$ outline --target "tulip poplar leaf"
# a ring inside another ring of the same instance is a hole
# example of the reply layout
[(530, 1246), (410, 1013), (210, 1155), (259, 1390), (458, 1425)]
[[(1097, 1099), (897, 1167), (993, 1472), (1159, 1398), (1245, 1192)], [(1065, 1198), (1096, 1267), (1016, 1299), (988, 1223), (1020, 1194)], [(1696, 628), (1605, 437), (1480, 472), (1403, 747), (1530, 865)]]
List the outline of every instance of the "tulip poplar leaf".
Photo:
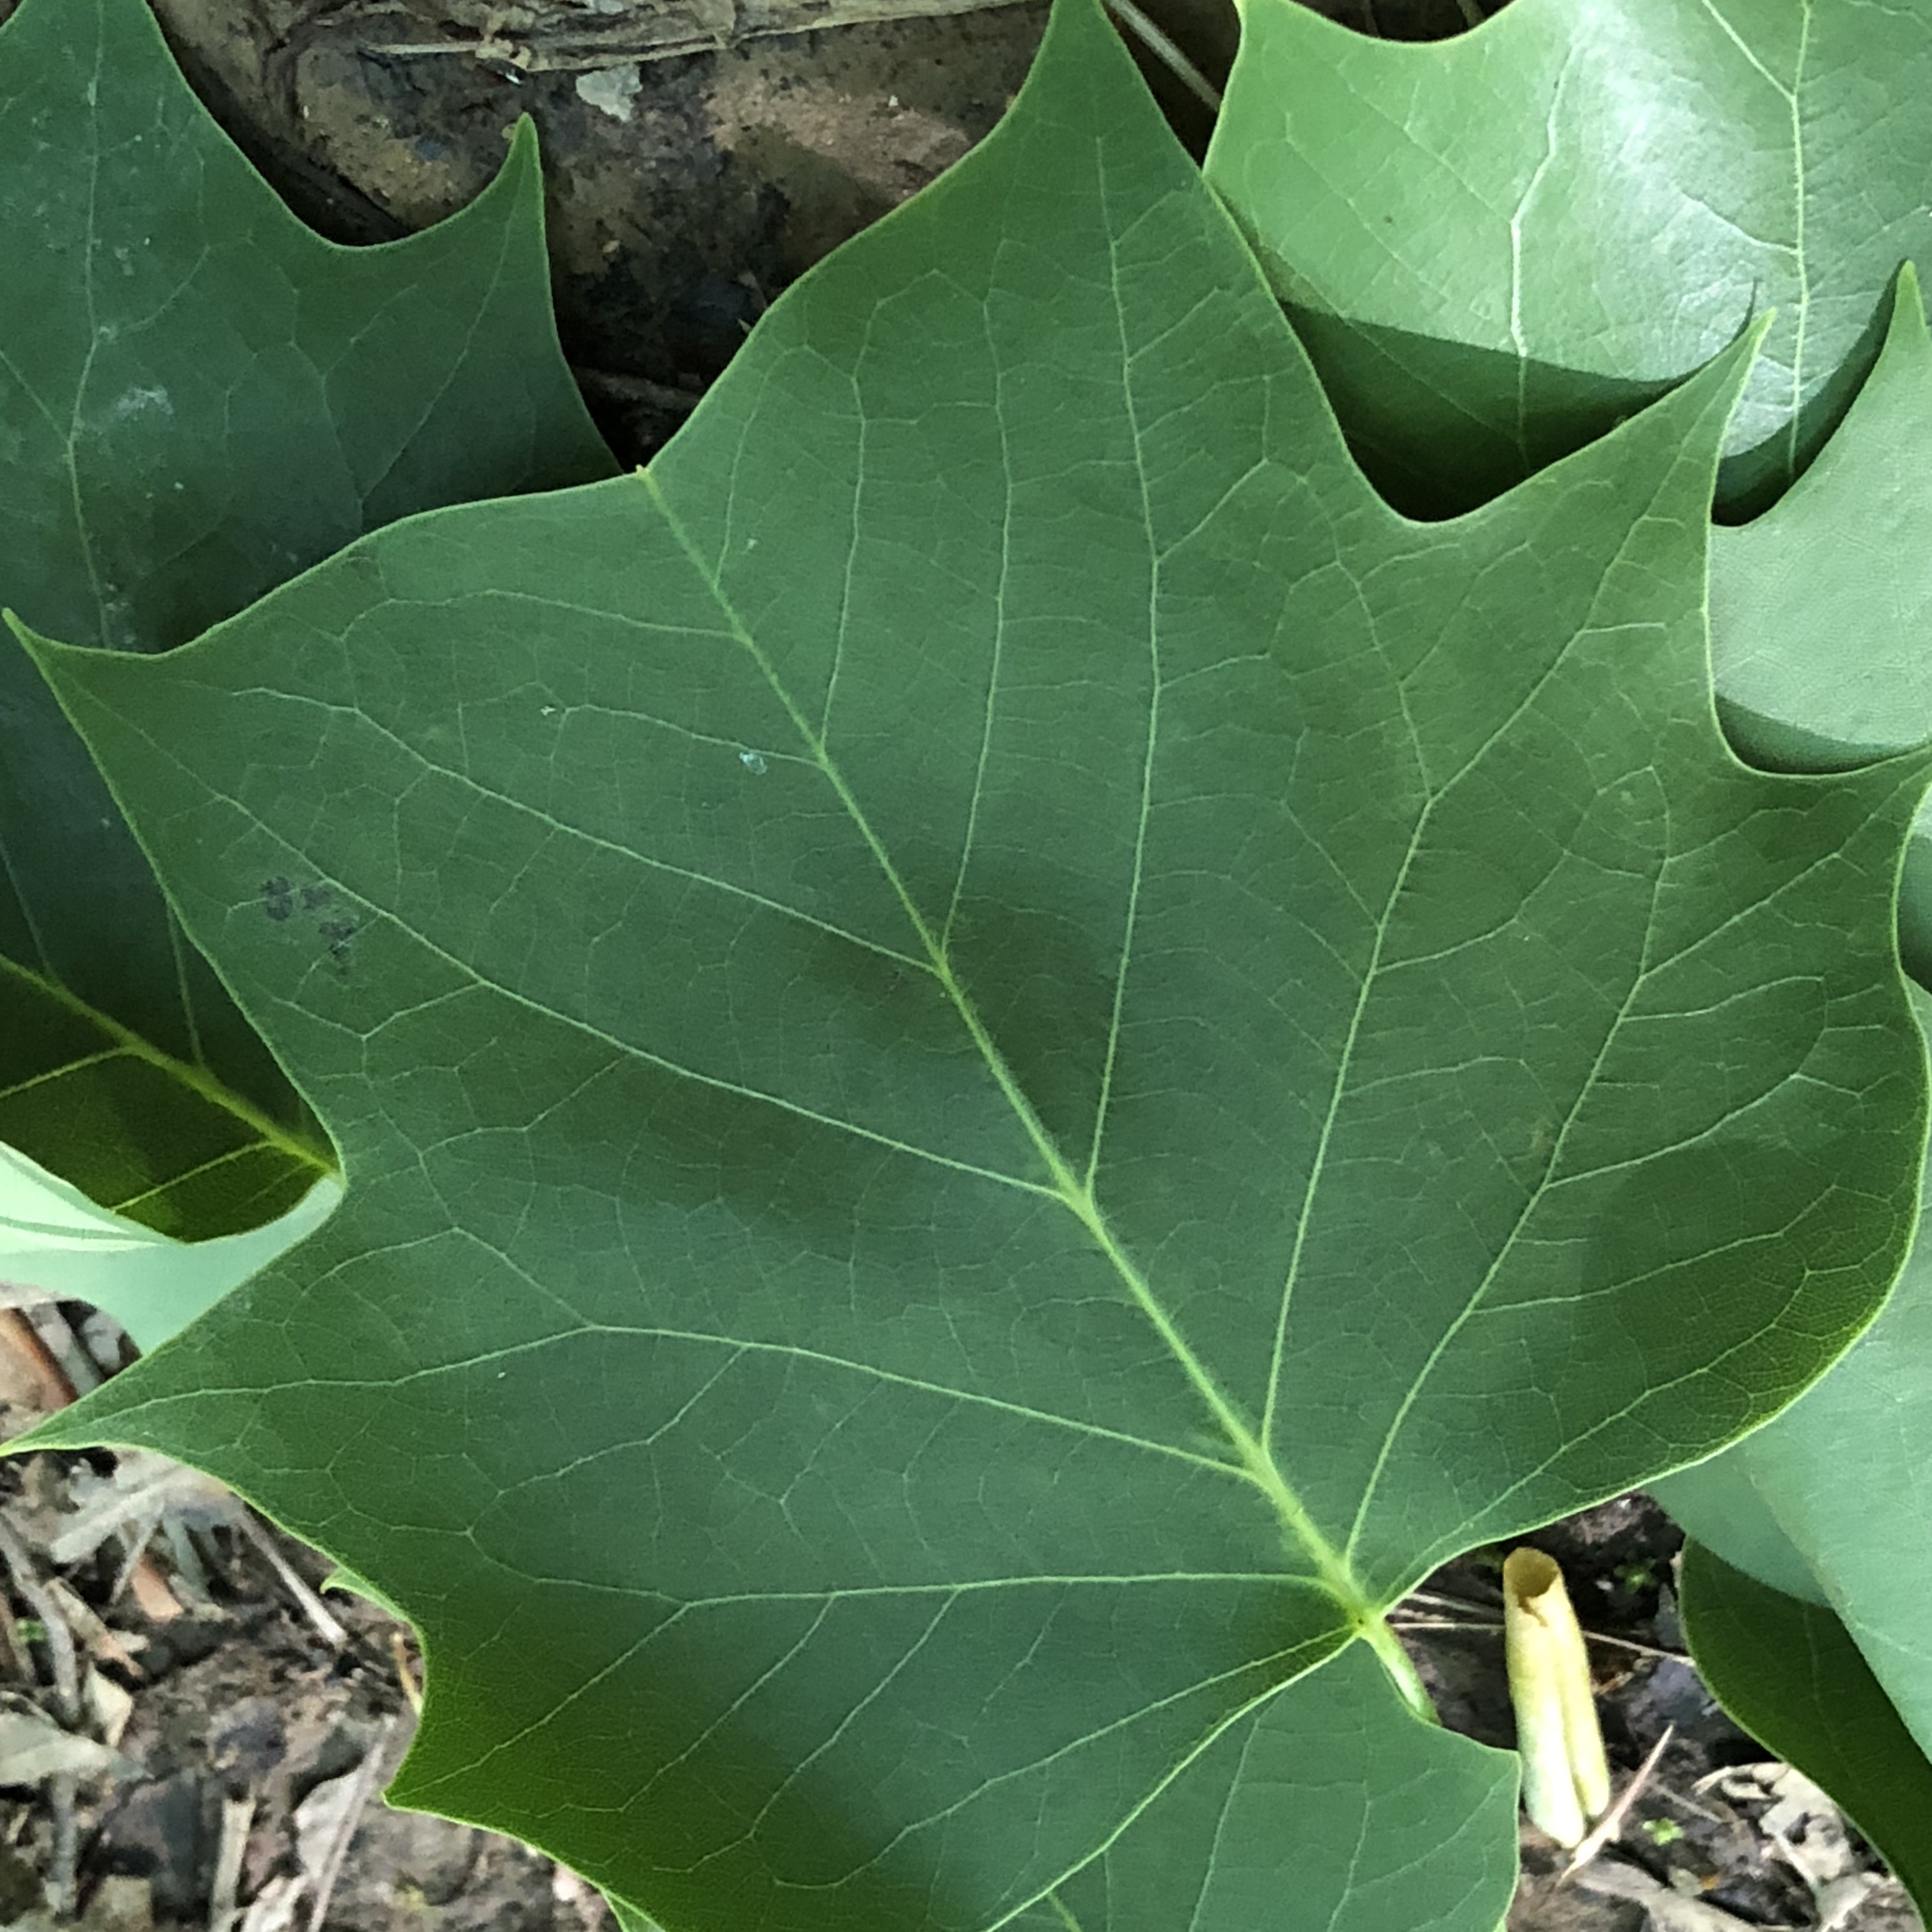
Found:
[[(380, 248), (327, 244), (287, 212), (188, 90), (142, 0), (26, 0), (0, 35), (0, 601), (34, 626), (118, 651), (150, 652), (180, 644), (367, 531), (404, 514), (453, 501), (591, 479), (611, 466), (562, 362), (551, 318), (533, 136), (524, 128), (499, 178), (470, 208), (428, 232)], [(164, 1234), (196, 1239), (249, 1229), (292, 1207), (334, 1163), (328, 1143), (218, 980), (184, 938), (86, 752), (33, 669), (14, 652), (0, 666), (0, 1138), (108, 1208)], [(117, 1275), (108, 1268), (94, 1298), (115, 1305)]]
[(294, 1206), (263, 1226), (193, 1243), (182, 1242), (106, 1209), (14, 1149), (0, 1144), (0, 1298), (26, 1306), (40, 1300), (79, 1300), (105, 1308), (141, 1350), (155, 1348), (319, 1225), (340, 1197), (340, 1184), (332, 1178), (320, 1179)]
[[(1032, 1909), (1016, 1932), (1376, 1932), (1400, 1927), (1428, 1932), (1496, 1932), (1516, 1889), (1517, 1768), (1514, 1754), (1486, 1748), (1429, 1723), (1406, 1705), (1364, 1646), (1352, 1646), (1220, 1735), (1105, 1851)], [(1292, 1820), (1292, 1869), (1285, 1872), (1280, 1843)]]
[(1249, 0), (1240, 48), (1207, 165), (1290, 304), (1357, 446), (1401, 501), (1464, 507), (1588, 438), (1721, 349), (1756, 314), (1777, 317), (1731, 428), (1724, 493), (1736, 506), (1761, 508), (1811, 458), (1871, 360), (1874, 314), (1901, 258), (1932, 263), (1932, 220), (1922, 187), (1932, 165), (1932, 14), (1859, 0), (1772, 0), (1745, 8), (1702, 0), (1515, 0), (1467, 34), (1426, 45), (1372, 40), (1290, 0)]
[[(1927, 1202), (1904, 1271), (1880, 1315), (1834, 1369), (1770, 1424), (1712, 1460), (1653, 1485), (1660, 1499), (1706, 1551), (1713, 1568), (1704, 1598), (1724, 1608), (1686, 1623), (1698, 1660), (1738, 1719), (1819, 1782), (1882, 1844), (1923, 1904), (1932, 1903), (1925, 1804), (1916, 1834), (1880, 1832), (1880, 1821), (1909, 1814), (1903, 1798), (1880, 1802), (1892, 1778), (1872, 1766), (1916, 1766), (1898, 1776), (1900, 1792), (1932, 1790), (1932, 1653), (1924, 1610), (1932, 1581), (1932, 1201)], [(1753, 1661), (1745, 1634), (1760, 1624), (1770, 1654)], [(1791, 1656), (1782, 1654), (1786, 1624), (1812, 1634)], [(1914, 992), (1921, 1024), (1932, 1028), (1932, 995)]]
[[(1924, 644), (1932, 613), (1932, 494), (1924, 484), (1932, 458), (1932, 350), (1917, 275), (1908, 263), (1898, 279), (1878, 361), (1840, 426), (1810, 469), (1776, 505), (1750, 524), (1714, 532), (1711, 588), (1713, 665), (1721, 715), (1730, 737), (1748, 758), (1782, 769), (1838, 769), (1932, 740), (1932, 656)], [(1908, 851), (1900, 904), (1900, 945), (1906, 964), (1922, 981), (1932, 981), (1932, 813), (1922, 811)]]
[[(345, 1201), (313, 1237), (33, 1441), (147, 1444), (220, 1475), (407, 1612), (426, 1643), (428, 1709), (397, 1796), (527, 1837), (670, 1932), (994, 1932), (1160, 1862), (1136, 1822), (1164, 1813), (1216, 1912), (1307, 1861), (1282, 1768), (1334, 1742), (1333, 1696), (1412, 1673), (1383, 1614), (1435, 1564), (1712, 1452), (1788, 1402), (1870, 1319), (1904, 1251), (1924, 1147), (1924, 1073), (1892, 949), (1893, 883), (1924, 760), (1816, 778), (1754, 773), (1731, 757), (1711, 710), (1704, 608), (1708, 500), (1748, 341), (1604, 441), (1459, 523), (1408, 523), (1361, 476), (1276, 301), (1091, 0), (1064, 0), (1019, 104), (973, 156), (791, 290), (649, 471), (557, 494), (443, 510), (381, 530), (184, 648), (144, 658), (26, 639), (181, 911), (342, 1152)], [(1495, 1766), (1385, 1712), (1348, 1801), (1366, 1834), (1336, 1923), (1413, 1927), (1402, 1859), (1434, 1844), (1456, 1932), (1489, 1932)]]
[(1824, 1789), (1888, 1862), (1923, 1914), (1932, 1907), (1932, 1762), (1906, 1726), (1842, 1621), (1830, 1607), (1786, 1595), (1694, 1542), (1686, 1546), (1682, 1571), (1684, 1623), (1700, 1670), (1726, 1710), (1766, 1748)]

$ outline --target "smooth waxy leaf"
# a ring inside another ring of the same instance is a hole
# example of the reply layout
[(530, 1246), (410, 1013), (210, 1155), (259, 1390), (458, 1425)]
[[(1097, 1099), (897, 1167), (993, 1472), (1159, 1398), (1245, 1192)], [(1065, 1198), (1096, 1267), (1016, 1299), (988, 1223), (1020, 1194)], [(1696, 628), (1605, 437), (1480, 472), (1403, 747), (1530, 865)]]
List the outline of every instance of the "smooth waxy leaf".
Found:
[(1731, 1715), (1780, 1758), (1792, 1764), (1826, 1790), (1879, 1850), (1924, 1913), (1932, 1908), (1932, 1767), (1842, 1623), (1830, 1609), (1786, 1596), (1693, 1543), (1686, 1548), (1682, 1573), (1684, 1623), (1700, 1671)]
[[(1877, 1726), (1869, 1746), (1874, 1764), (1889, 1763), (1899, 1753), (1891, 1733), (1916, 1740), (1916, 1790), (1932, 1790), (1932, 1631), (1925, 1612), (1932, 1589), (1932, 1221), (1928, 1198), (1906, 1265), (1882, 1313), (1832, 1372), (1772, 1423), (1716, 1458), (1652, 1485), (1662, 1502), (1726, 1571), (1742, 1571), (1773, 1604), (1763, 1605), (1725, 1574), (1715, 1576), (1706, 1595), (1725, 1604), (1723, 1623), (1712, 1613), (1713, 1683), (1729, 1703), (1726, 1681), (1738, 1682), (1740, 1720), (1810, 1773), (1862, 1822), (1871, 1808), (1870, 1768), (1849, 1784), (1838, 1756), (1852, 1750), (1850, 1712), (1888, 1696), (1894, 1712), (1890, 1725)], [(1823, 1659), (1813, 1672), (1804, 1652), (1787, 1664), (1768, 1658), (1754, 1667), (1737, 1654), (1754, 1622), (1792, 1622), (1803, 1606)], [(1922, 1808), (1914, 1870), (1922, 1903), (1932, 1901), (1932, 1804)], [(1855, 1672), (1838, 1652), (1861, 1652), (1869, 1684), (1834, 1711), (1831, 1684)], [(1744, 1712), (1744, 1701), (1762, 1702), (1775, 1735)], [(1914, 993), (1921, 1023), (1932, 1027), (1932, 995)], [(1896, 1864), (1909, 1841), (1895, 1834), (1883, 1841)], [(1689, 1625), (1701, 1666), (1708, 1641), (1694, 1623)], [(1830, 1721), (1809, 1742), (1821, 1709)]]
[[(1835, 769), (1932, 740), (1932, 653), (1925, 647), (1932, 599), (1932, 352), (1917, 277), (1909, 265), (1900, 278), (1880, 358), (1841, 424), (1809, 470), (1780, 501), (1752, 524), (1713, 533), (1711, 595), (1713, 664), (1721, 716), (1733, 740), (1747, 756), (1782, 768)], [(1923, 981), (1932, 981), (1932, 812), (1922, 812), (1908, 851), (1900, 906), (1900, 944), (1906, 964)]]
[(1787, 766), (1852, 764), (1916, 746), (1932, 734), (1932, 658), (1923, 645), (1932, 612), (1932, 490), (1927, 488), (1927, 463), (1932, 456), (1932, 350), (1916, 274), (1908, 264), (1894, 293), (1885, 340), (1871, 374), (1816, 462), (1777, 505), (1751, 524), (1714, 532), (1712, 551), (1712, 655), (1722, 712), (1732, 736), (1748, 754)]
[(1724, 492), (1734, 504), (1758, 508), (1804, 467), (1870, 361), (1874, 314), (1901, 258), (1932, 261), (1932, 225), (1922, 187), (1932, 165), (1932, 14), (1852, 0), (1516, 0), (1469, 34), (1429, 45), (1372, 40), (1288, 0), (1248, 0), (1241, 46), (1207, 165), (1292, 308), (1351, 436), (1400, 501), (1465, 507), (1585, 440), (1722, 348), (1755, 313), (1778, 315), (1732, 429)]
[[(499, 180), (467, 211), (430, 232), (388, 247), (354, 251), (324, 243), (290, 216), (188, 92), (141, 0), (26, 0), (0, 38), (0, 600), (34, 626), (124, 651), (175, 646), (373, 527), (433, 505), (593, 478), (611, 466), (562, 365), (550, 317), (533, 137), (523, 131)], [(0, 664), (0, 1136), (104, 1204), (160, 1231), (193, 1238), (250, 1228), (292, 1204), (333, 1162), (326, 1142), (219, 982), (180, 934), (86, 753), (37, 676), (15, 654)]]
[(1489, 1750), (1428, 1723), (1406, 1706), (1364, 1647), (1354, 1646), (1216, 1737), (1101, 1856), (1058, 1887), (1022, 1924), (1027, 1932), (1357, 1932), (1402, 1926), (1418, 1932), (1496, 1932), (1516, 1888), (1517, 1766), (1514, 1754)]
[[(1922, 766), (1795, 780), (1739, 766), (1711, 715), (1702, 608), (1708, 496), (1742, 352), (1574, 461), (1462, 524), (1418, 527), (1390, 513), (1350, 462), (1293, 334), (1095, 8), (1069, 0), (1019, 107), (974, 157), (789, 293), (651, 472), (573, 493), (442, 512), (382, 531), (183, 650), (149, 659), (34, 644), (182, 909), (342, 1148), (349, 1196), (313, 1239), (38, 1440), (148, 1442), (217, 1471), (407, 1610), (431, 1658), (429, 1712), (400, 1795), (530, 1836), (673, 1932), (977, 1932), (1042, 1905), (1243, 1729), (1256, 1741), (1216, 1887), (1306, 1851), (1261, 1796), (1295, 1680), (1358, 1638), (1402, 1670), (1382, 1611), (1436, 1562), (1713, 1450), (1787, 1400), (1865, 1322), (1897, 1267), (1922, 1155), (1923, 1068), (1891, 950), (1892, 878)], [(1480, 1831), (1495, 1788), (1450, 1775), (1378, 1820), (1364, 1874), (1394, 1872), (1396, 1844)], [(275, 918), (268, 878), (314, 914)]]

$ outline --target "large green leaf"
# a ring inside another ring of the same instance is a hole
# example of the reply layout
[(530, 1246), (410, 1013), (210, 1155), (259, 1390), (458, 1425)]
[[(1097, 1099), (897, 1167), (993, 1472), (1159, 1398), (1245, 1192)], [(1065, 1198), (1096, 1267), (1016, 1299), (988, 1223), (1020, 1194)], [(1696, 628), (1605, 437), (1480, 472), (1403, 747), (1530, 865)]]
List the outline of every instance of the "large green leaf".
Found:
[(1924, 182), (1932, 170), (1932, 12), (1847, 0), (1516, 0), (1471, 34), (1436, 44), (1378, 42), (1321, 17), (1294, 0), (1247, 0), (1242, 41), (1208, 165), (1293, 309), (1351, 435), (1400, 500), (1466, 506), (1581, 441), (1718, 350), (1756, 313), (1778, 313), (1731, 433), (1726, 494), (1757, 508), (1804, 466), (1868, 362), (1873, 314), (1901, 257), (1932, 262)]
[(1682, 1599), (1686, 1630), (1706, 1682), (1733, 1717), (1779, 1757), (1794, 1765), (1829, 1792), (1889, 1862), (1923, 1912), (1932, 1909), (1932, 1765), (1903, 1723), (1858, 1648), (1832, 1610), (1782, 1594), (1693, 1542), (1684, 1556)]
[[(562, 365), (550, 316), (533, 137), (524, 129), (497, 182), (469, 209), (434, 231), (387, 248), (352, 251), (323, 242), (290, 216), (188, 92), (141, 0), (26, 0), (0, 39), (0, 598), (34, 626), (121, 650), (149, 651), (179, 644), (373, 527), (430, 506), (607, 476), (611, 466)], [(133, 1219), (171, 1234), (205, 1237), (254, 1226), (298, 1200), (333, 1161), (324, 1139), (216, 978), (183, 939), (84, 749), (35, 674), (15, 656), (0, 664), (0, 1138)], [(265, 874), (262, 902), (299, 921), (308, 910)]]
[[(1710, 708), (1702, 604), (1708, 495), (1742, 351), (1573, 461), (1461, 524), (1418, 527), (1390, 513), (1354, 468), (1280, 308), (1088, 0), (1068, 0), (1019, 107), (973, 158), (790, 292), (650, 473), (553, 496), (442, 512), (382, 531), (187, 648), (155, 658), (33, 645), (182, 910), (342, 1148), (349, 1197), (312, 1240), (38, 1439), (146, 1442), (214, 1469), (402, 1606), (425, 1633), (432, 1690), (400, 1796), (529, 1835), (674, 1932), (977, 1932), (1019, 1916), (1108, 1847), (1233, 1731), (1286, 1756), (1269, 1700), (1357, 1637), (1400, 1670), (1382, 1611), (1435, 1562), (1714, 1450), (1787, 1401), (1868, 1321), (1900, 1258), (1923, 1150), (1924, 1069), (1891, 948), (1892, 880), (1923, 762), (1820, 779), (1754, 774), (1727, 754)], [(1403, 1843), (1480, 1830), (1490, 1800), (1451, 1777), (1376, 1819), (1371, 1874)], [(1222, 1873), (1274, 1860), (1292, 1886), (1298, 1828), (1237, 1776)], [(286, 878), (302, 916), (268, 916), (263, 878)]]

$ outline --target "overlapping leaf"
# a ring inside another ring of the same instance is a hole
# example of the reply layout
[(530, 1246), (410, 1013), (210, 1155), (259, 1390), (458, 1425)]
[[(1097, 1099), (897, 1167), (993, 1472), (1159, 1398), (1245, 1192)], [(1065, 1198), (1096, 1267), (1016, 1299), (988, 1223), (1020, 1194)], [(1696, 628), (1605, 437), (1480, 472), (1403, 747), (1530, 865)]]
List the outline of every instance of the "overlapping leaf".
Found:
[[(1714, 1460), (1654, 1485), (1660, 1498), (1709, 1553), (1702, 1596), (1708, 1614), (1686, 1620), (1698, 1660), (1741, 1720), (1830, 1790), (1893, 1859), (1925, 1905), (1932, 1894), (1932, 1640), (1924, 1610), (1932, 1587), (1932, 1204), (1927, 1206), (1900, 1280), (1878, 1318), (1832, 1372), (1774, 1420)], [(1916, 994), (1922, 1023), (1932, 1022), (1932, 995)], [(1919, 1808), (1916, 1834), (1902, 1828), (1914, 1804)]]
[[(526, 129), (499, 180), (470, 209), (430, 232), (388, 248), (353, 251), (326, 244), (297, 223), (230, 144), (185, 87), (141, 0), (26, 0), (0, 41), (0, 599), (29, 622), (68, 638), (138, 652), (176, 645), (375, 526), (436, 504), (595, 478), (610, 467), (562, 363), (550, 314), (533, 141)], [(86, 754), (35, 674), (16, 656), (0, 665), (0, 1137), (108, 1206), (164, 1232), (200, 1237), (251, 1227), (293, 1202), (332, 1162), (321, 1136), (214, 976), (181, 936)]]
[[(1871, 1792), (1834, 1783), (1864, 1764), (1868, 1783), (1894, 1784), (1882, 1768), (1904, 1748), (1883, 1741), (1892, 1732), (1932, 1750), (1932, 1654), (1924, 1639), (1924, 1609), (1932, 1574), (1932, 1260), (1922, 1220), (1918, 1239), (1886, 1312), (1831, 1376), (1768, 1428), (1717, 1459), (1658, 1486), (1662, 1499), (1724, 1564), (1807, 1606), (1801, 1614), (1717, 1580), (1704, 1593), (1725, 1606), (1718, 1678), (1741, 1682), (1738, 1704), (1771, 1712), (1768, 1740), (1796, 1755), (1858, 1816), (1874, 1816)], [(1932, 736), (1932, 692), (1924, 634), (1932, 602), (1932, 352), (1916, 275), (1902, 275), (1880, 360), (1839, 430), (1810, 470), (1772, 510), (1750, 525), (1714, 533), (1712, 595), (1714, 662), (1727, 728), (1748, 752), (1776, 763), (1844, 764)], [(1932, 970), (1932, 832), (1922, 812), (1908, 852), (1900, 910), (1901, 949), (1922, 980)], [(1871, 1674), (1870, 1690), (1812, 1693), (1810, 1677), (1771, 1654), (1748, 1670), (1741, 1634), (1752, 1625), (1774, 1647), (1780, 1620), (1814, 1630), (1826, 1679)], [(1871, 1741), (1870, 1762), (1845, 1745), (1843, 1714), (1888, 1695), (1897, 1712)], [(1836, 1708), (1839, 1719), (1807, 1739), (1808, 1714)], [(1829, 1656), (1852, 1646), (1864, 1661), (1828, 1665)], [(1900, 1837), (1870, 1827), (1897, 1859)]]
[[(1165, 1806), (1178, 1842), (1220, 1790), (1234, 1837), (1188, 1859), (1218, 1912), (1304, 1855), (1268, 1791), (1301, 1733), (1285, 1686), (1400, 1656), (1378, 1613), (1434, 1562), (1715, 1448), (1786, 1401), (1865, 1322), (1897, 1267), (1923, 1148), (1923, 1069), (1891, 952), (1892, 878), (1922, 767), (1796, 780), (1745, 771), (1718, 736), (1705, 671), (1706, 506), (1742, 352), (1566, 465), (1461, 524), (1418, 527), (1390, 513), (1347, 458), (1309, 367), (1239, 239), (1167, 133), (1096, 9), (1068, 0), (1020, 106), (975, 156), (790, 293), (651, 472), (556, 496), (444, 512), (380, 532), (185, 650), (151, 658), (34, 646), (182, 909), (342, 1148), (350, 1196), (314, 1238), (40, 1438), (146, 1442), (220, 1473), (404, 1606), (426, 1635), (431, 1698), (403, 1796), (521, 1832), (675, 1931), (941, 1932), (1088, 1910)], [(1415, 1737), (1412, 1808), (1400, 1749), (1356, 1780), (1364, 1886), (1394, 1878), (1402, 1844), (1494, 1839), (1496, 1784)], [(1454, 1860), (1440, 1888), (1470, 1932), (1489, 1894)]]
[(1923, 1912), (1932, 1907), (1932, 1767), (1838, 1616), (1828, 1606), (1782, 1594), (1693, 1543), (1686, 1550), (1683, 1572), (1684, 1620), (1701, 1670), (1727, 1710), (1770, 1750), (1798, 1767), (1832, 1796), (1886, 1858)]
[[(1472, 36), (1433, 48), (1372, 43), (1294, 7), (1257, 0), (1210, 170), (1256, 238), (1360, 436), (1411, 487), (1453, 454), (1471, 496), (1532, 466), (1728, 337), (1754, 304), (1784, 310), (1733, 434), (1733, 481), (1747, 496), (1795, 472), (1863, 367), (1860, 336), (1884, 279), (1928, 239), (1917, 184), (1932, 140), (1925, 20), (1829, 0), (1751, 11), (1643, 0), (1557, 8), (1523, 0)], [(1726, 725), (1748, 755), (1787, 767), (1844, 766), (1931, 736), (1932, 360), (1917, 278), (1907, 260), (1870, 377), (1810, 469), (1756, 522), (1714, 533), (1711, 596), (1714, 668)], [(1767, 1432), (1659, 1491), (1716, 1550), (1761, 1579), (1836, 1606), (1923, 1744), (1932, 1738), (1932, 1665), (1920, 1629), (1931, 1577), (1906, 1526), (1932, 1524), (1921, 1473), (1932, 1463), (1932, 1355), (1915, 1263), (1894, 1308), (1839, 1372)], [(1932, 845), (1922, 829), (1907, 866), (1900, 920), (1906, 957), (1922, 976), (1932, 969)]]
[[(1812, 466), (1780, 502), (1752, 524), (1714, 532), (1712, 559), (1712, 652), (1721, 713), (1732, 740), (1751, 758), (1785, 768), (1835, 769), (1932, 740), (1932, 352), (1917, 277), (1908, 266), (1899, 280), (1879, 359), (1840, 426)], [(1932, 982), (1932, 814), (1922, 814), (1908, 850), (1900, 906), (1900, 944), (1906, 963), (1922, 981)]]
[(1932, 165), (1932, 15), (1856, 0), (1517, 0), (1467, 36), (1427, 46), (1371, 40), (1289, 0), (1253, 0), (1208, 166), (1288, 299), (1357, 446), (1402, 501), (1467, 506), (1583, 440), (1729, 342), (1752, 315), (1775, 308), (1778, 317), (1732, 430), (1725, 490), (1739, 505), (1759, 508), (1809, 460), (1869, 362), (1874, 314), (1901, 258), (1932, 262), (1932, 225), (1922, 187)]
[(0, 1294), (87, 1301), (106, 1311), (143, 1351), (156, 1347), (320, 1224), (340, 1198), (340, 1184), (332, 1178), (320, 1180), (292, 1208), (262, 1226), (193, 1243), (182, 1242), (105, 1209), (11, 1148), (0, 1145)]

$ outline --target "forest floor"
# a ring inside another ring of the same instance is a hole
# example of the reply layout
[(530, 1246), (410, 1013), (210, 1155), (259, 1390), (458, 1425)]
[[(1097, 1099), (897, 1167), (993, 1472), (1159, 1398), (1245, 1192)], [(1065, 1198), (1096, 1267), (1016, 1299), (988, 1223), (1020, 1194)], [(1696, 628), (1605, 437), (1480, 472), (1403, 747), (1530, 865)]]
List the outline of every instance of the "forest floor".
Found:
[[(380, 1795), (411, 1738), (422, 1670), (411, 1632), (359, 1596), (322, 1588), (327, 1565), (212, 1484), (155, 1456), (33, 1456), (0, 1465), (0, 1932), (615, 1932), (603, 1900), (572, 1874), (516, 1842), (468, 1826), (388, 1808)], [(1567, 1853), (1524, 1823), (1522, 1880), (1508, 1932), (1740, 1932), (1743, 1927), (1913, 1932), (1918, 1917), (1822, 1793), (1774, 1763), (1718, 1709), (1680, 1649), (1672, 1578), (1678, 1532), (1646, 1497), (1619, 1498), (1528, 1538), (1561, 1563), (1591, 1645), (1600, 1714), (1619, 1791), (1634, 1790), (1617, 1832), (1582, 1870), (1566, 1876)], [(1504, 1749), (1514, 1742), (1503, 1660), (1498, 1550), (1474, 1552), (1427, 1580), (1396, 1618), (1444, 1723)], [(100, 1318), (72, 1304), (0, 1312), (0, 1440), (16, 1436), (128, 1352)]]

